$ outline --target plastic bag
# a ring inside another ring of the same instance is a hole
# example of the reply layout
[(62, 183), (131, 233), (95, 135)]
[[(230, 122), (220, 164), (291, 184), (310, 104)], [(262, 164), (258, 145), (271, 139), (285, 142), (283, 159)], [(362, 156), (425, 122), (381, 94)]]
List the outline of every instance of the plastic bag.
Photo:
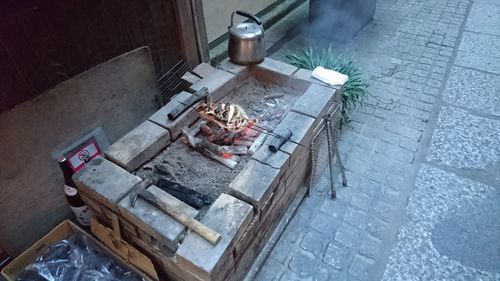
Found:
[(59, 241), (49, 246), (46, 251), (31, 264), (26, 267), (17, 280), (22, 281), (145, 281), (141, 276), (118, 263), (115, 259), (111, 257), (86, 237), (80, 233), (76, 233), (63, 240)]

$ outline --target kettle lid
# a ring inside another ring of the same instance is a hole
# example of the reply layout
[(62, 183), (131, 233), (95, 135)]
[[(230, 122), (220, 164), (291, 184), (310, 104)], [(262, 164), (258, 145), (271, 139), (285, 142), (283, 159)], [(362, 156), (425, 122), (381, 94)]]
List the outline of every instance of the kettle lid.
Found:
[(234, 36), (241, 39), (253, 39), (262, 38), (264, 35), (264, 31), (262, 27), (261, 26), (254, 23), (249, 22), (246, 22), (235, 25), (229, 27), (229, 31), (230, 35)]

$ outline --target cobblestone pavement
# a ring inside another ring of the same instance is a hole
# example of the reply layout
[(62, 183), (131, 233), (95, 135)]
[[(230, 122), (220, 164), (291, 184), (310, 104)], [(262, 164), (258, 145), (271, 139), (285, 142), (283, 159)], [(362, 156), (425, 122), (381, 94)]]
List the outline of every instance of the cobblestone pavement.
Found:
[[(369, 79), (371, 95), (365, 107), (356, 109), (341, 138), (340, 150), (346, 167), (349, 187), (340, 189), (336, 202), (328, 196), (329, 185), (325, 176), (313, 195), (304, 200), (256, 276), (254, 280), (500, 280), (500, 182), (500, 5), (497, 0), (378, 0), (375, 18), (347, 46), (335, 45), (338, 51), (353, 55)], [(327, 46), (330, 42), (312, 37), (309, 30), (289, 39), (273, 56), (282, 60), (285, 50), (308, 46)]]

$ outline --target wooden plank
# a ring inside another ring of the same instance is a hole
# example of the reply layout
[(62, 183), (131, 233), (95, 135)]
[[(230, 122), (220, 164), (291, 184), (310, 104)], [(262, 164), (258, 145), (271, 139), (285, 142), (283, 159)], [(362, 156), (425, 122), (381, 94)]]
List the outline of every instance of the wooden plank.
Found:
[(75, 43), (71, 36), (71, 32), (68, 25), (69, 20), (66, 16), (65, 10), (62, 6), (62, 1), (49, 1), (39, 4), (40, 12), (43, 16), (44, 21), (47, 25), (50, 35), (58, 51), (61, 55), (62, 60), (61, 63), (65, 70), (64, 72), (70, 77), (78, 73), (79, 66), (74, 62), (75, 58), (74, 50), (76, 49)]
[(190, 0), (174, 0), (174, 9), (177, 16), (178, 28), (178, 32), (180, 36), (182, 52), (184, 56), (187, 60), (192, 69), (201, 62), (198, 53), (198, 48), (196, 39), (196, 35), (192, 11), (191, 2)]
[(31, 15), (25, 18), (22, 23), (23, 29), (30, 41), (31, 45), (31, 50), (35, 53), (38, 58), (39, 65), (45, 70), (43, 74), (48, 80), (49, 86), (52, 86), (60, 82), (69, 78), (68, 74), (66, 72), (62, 63), (61, 53), (57, 50), (56, 46), (51, 37), (46, 24), (39, 9), (33, 9)]
[(9, 108), (25, 100), (26, 100), (34, 94), (28, 86), (20, 75), (19, 72), (4, 46), (2, 41), (0, 38), (0, 91), (3, 92), (6, 107)]
[(192, 11), (193, 15), (193, 21), (198, 50), (199, 57), (201, 62), (208, 62), (210, 58), (209, 55), (208, 37), (207, 34), (205, 19), (203, 11), (203, 5), (202, 0), (191, 0), (191, 6), (193, 7)]
[(117, 53), (111, 40), (112, 35), (107, 24), (107, 21), (103, 12), (102, 7), (102, 0), (85, 0), (85, 4), (82, 9), (82, 14), (85, 15), (87, 25), (91, 34), (96, 50), (93, 54), (96, 58), (97, 61), (102, 62), (113, 57)]
[(139, 20), (135, 6), (135, 0), (123, 0), (118, 2), (116, 7), (121, 11), (123, 19), (123, 24), (126, 30), (127, 35), (132, 48), (136, 48), (145, 45), (143, 35), (141, 31)]
[(100, 224), (96, 220), (92, 219), (91, 222), (91, 230), (94, 235), (105, 245), (112, 251), (123, 259), (128, 263), (132, 264), (139, 269), (155, 280), (159, 280), (155, 269), (151, 261), (148, 257), (131, 245), (117, 236), (115, 230), (111, 230)]
[(153, 21), (153, 16), (149, 4), (151, 0), (136, 0), (135, 5), (139, 19), (140, 27), (144, 38), (145, 44), (150, 47), (151, 54), (154, 62), (157, 77), (159, 77), (163, 74), (165, 69), (163, 65), (160, 53), (158, 48), (155, 44), (157, 40), (157, 32), (159, 32), (155, 30), (155, 25)]
[(121, 11), (120, 6), (121, 0), (107, 0), (102, 2), (102, 6), (101, 8), (106, 19), (106, 23), (111, 35), (110, 38), (114, 46), (115, 51), (115, 55), (119, 55), (133, 49), (129, 41), (126, 28), (124, 23), (129, 19), (124, 18)]
[(68, 220), (65, 220), (36, 242), (5, 267), (2, 271), (2, 275), (9, 281), (14, 281), (25, 268), (29, 264), (36, 260), (34, 259), (44, 253), (48, 246), (54, 243), (64, 239), (75, 233), (79, 233), (91, 241), (113, 258), (114, 258), (121, 263), (130, 267), (130, 269), (142, 276), (147, 281), (151, 281), (151, 279), (142, 272), (139, 268), (132, 264), (131, 259), (124, 259), (111, 251), (103, 244), (74, 224)]

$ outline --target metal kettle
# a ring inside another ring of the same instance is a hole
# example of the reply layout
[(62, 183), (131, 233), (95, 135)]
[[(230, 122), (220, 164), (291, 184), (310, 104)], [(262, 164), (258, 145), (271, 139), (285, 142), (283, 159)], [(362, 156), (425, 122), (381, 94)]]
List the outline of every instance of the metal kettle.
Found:
[[(238, 10), (231, 14), (231, 25), (228, 27), (229, 35), (228, 54), (231, 61), (237, 64), (254, 64), (262, 62), (264, 60), (266, 52), (265, 46), (264, 31), (261, 20), (254, 15), (247, 12)], [(235, 25), (234, 24), (234, 15), (236, 14), (251, 19), (253, 22), (245, 22)]]

